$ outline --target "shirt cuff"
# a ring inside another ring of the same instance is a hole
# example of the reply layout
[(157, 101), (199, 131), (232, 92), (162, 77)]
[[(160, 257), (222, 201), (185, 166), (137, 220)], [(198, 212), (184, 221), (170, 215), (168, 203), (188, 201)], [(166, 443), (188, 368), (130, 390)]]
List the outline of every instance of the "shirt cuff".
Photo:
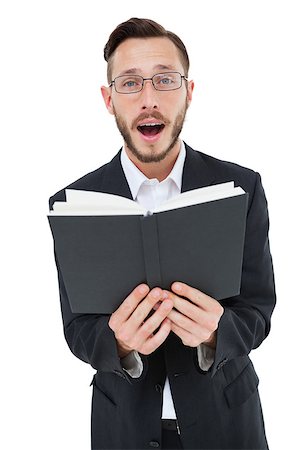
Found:
[(215, 356), (215, 349), (212, 348), (204, 344), (200, 344), (197, 348), (198, 361), (200, 368), (204, 371), (208, 371), (211, 366), (213, 365)]
[(135, 351), (130, 352), (128, 355), (121, 359), (121, 364), (123, 369), (133, 378), (137, 378), (141, 376), (143, 369), (143, 363), (140, 356), (137, 351), (133, 350)]

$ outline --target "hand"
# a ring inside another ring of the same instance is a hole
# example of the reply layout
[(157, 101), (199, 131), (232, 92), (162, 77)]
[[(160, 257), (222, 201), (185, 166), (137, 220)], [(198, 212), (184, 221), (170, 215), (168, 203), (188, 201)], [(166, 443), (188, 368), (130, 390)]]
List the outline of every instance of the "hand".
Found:
[(172, 300), (175, 308), (171, 310), (167, 317), (171, 320), (171, 329), (182, 341), (185, 346), (196, 347), (200, 344), (204, 343), (212, 348), (216, 348), (216, 332), (220, 319), (224, 312), (224, 309), (218, 301), (198, 290), (183, 283), (176, 282), (172, 284), (171, 288), (173, 292), (163, 291), (168, 293), (168, 298)]
[[(134, 350), (146, 355), (150, 354), (164, 342), (171, 330), (171, 323), (167, 316), (173, 307), (173, 301), (169, 299), (165, 300), (166, 294), (159, 288), (155, 288), (150, 291), (147, 285), (143, 284), (136, 287), (115, 312), (111, 316), (108, 325), (114, 332), (118, 347), (119, 357), (122, 358)], [(162, 302), (154, 314), (146, 320), (145, 319), (152, 310), (154, 305), (160, 301)], [(159, 330), (154, 334), (152, 333), (159, 327)]]

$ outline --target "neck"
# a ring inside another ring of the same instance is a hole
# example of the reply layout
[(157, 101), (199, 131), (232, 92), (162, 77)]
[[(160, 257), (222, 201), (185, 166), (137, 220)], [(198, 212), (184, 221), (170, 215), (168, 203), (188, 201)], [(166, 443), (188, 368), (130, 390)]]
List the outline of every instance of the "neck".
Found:
[(142, 162), (136, 158), (128, 148), (126, 144), (124, 147), (127, 155), (130, 159), (135, 165), (147, 178), (151, 179), (156, 178), (160, 182), (164, 180), (169, 175), (173, 168), (179, 154), (181, 146), (181, 142), (178, 140), (172, 149), (167, 155), (164, 159), (158, 162), (152, 162), (148, 163)]

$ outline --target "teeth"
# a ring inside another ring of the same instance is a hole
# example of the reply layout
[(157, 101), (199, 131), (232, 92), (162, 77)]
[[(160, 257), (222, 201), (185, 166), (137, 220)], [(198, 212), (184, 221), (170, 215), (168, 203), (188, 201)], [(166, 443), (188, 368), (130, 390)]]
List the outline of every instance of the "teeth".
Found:
[(149, 127), (154, 126), (159, 126), (162, 124), (160, 123), (151, 123), (147, 124), (139, 125), (141, 126), (145, 126)]

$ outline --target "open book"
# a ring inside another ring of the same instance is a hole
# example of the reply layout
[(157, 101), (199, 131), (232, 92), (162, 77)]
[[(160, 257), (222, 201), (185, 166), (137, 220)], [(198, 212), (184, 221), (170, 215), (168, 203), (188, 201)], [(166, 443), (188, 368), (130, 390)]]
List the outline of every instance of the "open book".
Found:
[(86, 313), (101, 313), (108, 314), (114, 311), (138, 284), (147, 283), (151, 288), (158, 286), (168, 290), (174, 281), (182, 281), (218, 299), (239, 294), (241, 274), (248, 195), (239, 187), (234, 187), (233, 181), (185, 192), (169, 200), (153, 211), (146, 211), (138, 204), (132, 200), (106, 193), (66, 189), (66, 202), (55, 202), (48, 216), (54, 240), (57, 261), (73, 312)]
[(154, 212), (160, 212), (206, 202), (239, 195), (244, 194), (242, 187), (234, 187), (234, 181), (221, 184), (200, 188), (182, 193), (163, 203), (158, 208), (153, 211), (147, 211), (134, 201), (126, 198), (111, 194), (89, 191), (66, 189), (66, 202), (55, 202), (53, 206), (53, 211), (50, 211), (49, 215), (122, 215), (126, 214), (137, 215), (148, 215)]

